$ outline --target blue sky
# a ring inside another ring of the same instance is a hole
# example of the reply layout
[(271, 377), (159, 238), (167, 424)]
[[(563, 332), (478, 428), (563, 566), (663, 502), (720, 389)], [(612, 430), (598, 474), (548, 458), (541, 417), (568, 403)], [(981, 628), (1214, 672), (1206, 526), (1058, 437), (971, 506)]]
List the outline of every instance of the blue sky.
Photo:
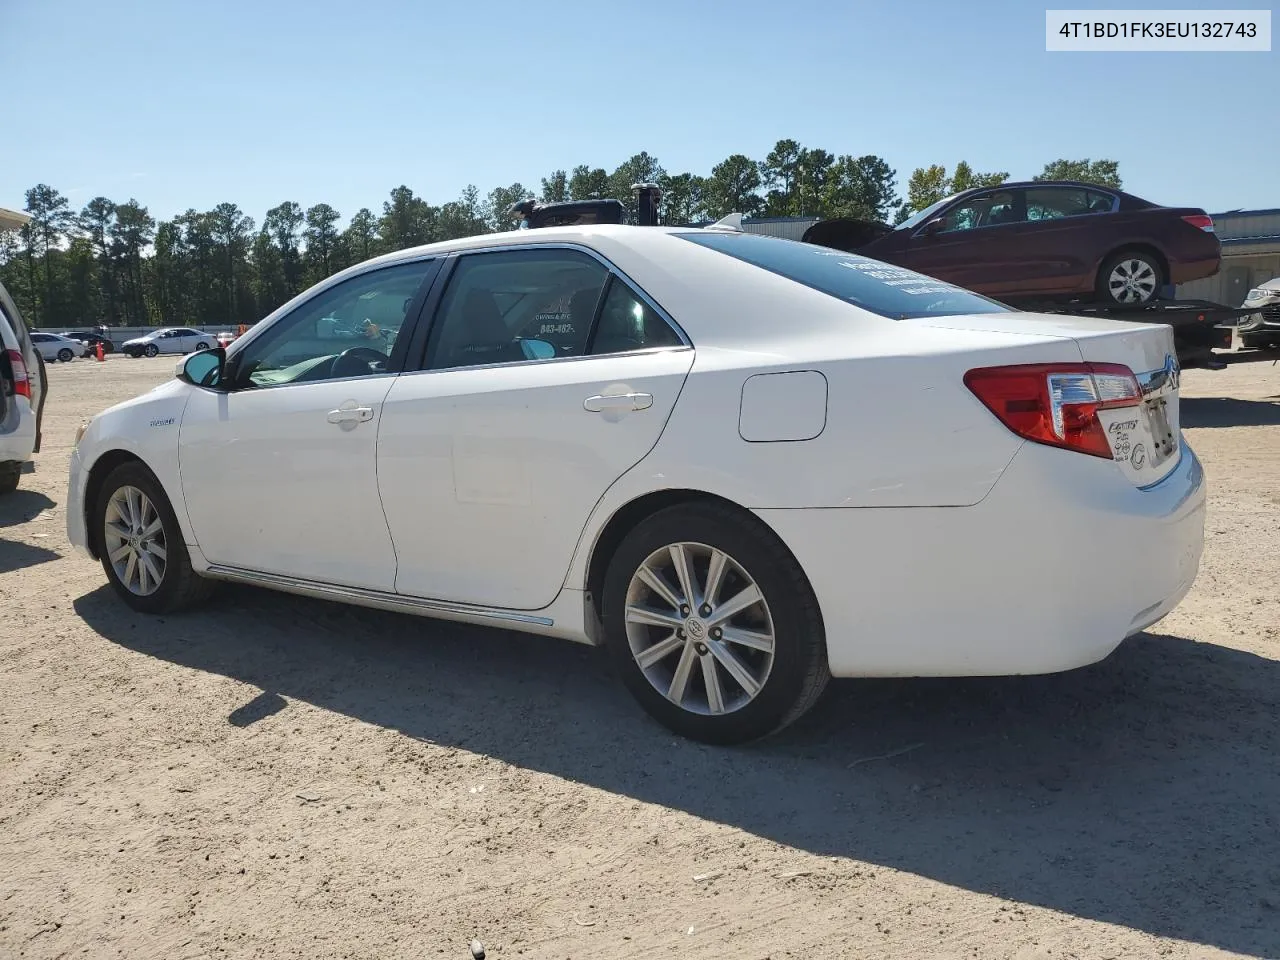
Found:
[(609, 169), (644, 148), (670, 171), (703, 173), (732, 152), (761, 159), (780, 137), (839, 153), (882, 155), (904, 180), (915, 166), (959, 161), (1027, 178), (1055, 157), (1117, 158), (1127, 188), (1153, 201), (1209, 208), (1280, 207), (1280, 54), (1046, 53), (1043, 4), (1020, 2), (689, 1), (648, 3), (365, 0), (179, 2), (175, 0), (0, 0), (0, 33), (5, 45), (5, 81), (0, 106), (0, 206), (21, 208), (25, 188), (44, 181), (66, 193), (77, 210), (95, 195), (142, 201), (158, 219), (231, 199), (260, 223), (266, 209), (286, 199), (332, 203), (345, 218), (363, 205), (378, 211), (389, 190), (403, 182), (435, 204), (454, 198), (468, 182), (484, 191), (516, 181), (536, 187), (542, 175), (583, 162)]

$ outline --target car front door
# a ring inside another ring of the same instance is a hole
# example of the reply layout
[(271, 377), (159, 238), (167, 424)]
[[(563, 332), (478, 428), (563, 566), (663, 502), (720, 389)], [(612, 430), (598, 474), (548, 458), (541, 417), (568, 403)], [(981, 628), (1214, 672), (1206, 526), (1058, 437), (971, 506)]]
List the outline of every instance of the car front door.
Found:
[[(228, 361), (224, 388), (194, 389), (183, 415), (179, 440), (182, 490), (195, 537), (207, 561), (218, 566), (324, 583), (388, 591), (394, 587), (395, 554), (379, 498), (375, 456), (384, 400), (399, 370), (421, 299), (439, 265), (432, 259), (386, 266), (328, 286), (247, 342)], [(336, 316), (355, 329), (366, 320), (398, 332), (397, 338), (337, 336), (323, 319)]]
[(1021, 191), (997, 189), (962, 198), (932, 219), (941, 221), (940, 229), (932, 226), (932, 220), (916, 229), (904, 247), (893, 256), (893, 262), (933, 277), (983, 294), (998, 295), (1017, 288), (1020, 255), (1016, 238), (1026, 215)]
[(378, 447), (378, 480), (399, 563), (395, 590), (410, 596), (506, 609), (533, 610), (549, 605), (559, 593), (589, 513), (610, 485), (654, 448), (693, 362), (693, 349), (639, 290), (585, 251), (560, 247), (477, 253), (458, 257), (440, 299), (421, 371), (400, 376), (386, 399)]

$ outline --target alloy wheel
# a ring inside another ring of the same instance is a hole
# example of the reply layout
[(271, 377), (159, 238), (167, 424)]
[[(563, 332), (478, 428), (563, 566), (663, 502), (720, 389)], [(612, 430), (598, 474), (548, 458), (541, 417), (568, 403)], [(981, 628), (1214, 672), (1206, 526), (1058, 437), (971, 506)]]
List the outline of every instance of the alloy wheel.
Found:
[(137, 487), (125, 485), (118, 488), (109, 498), (104, 516), (104, 547), (116, 577), (125, 588), (137, 596), (148, 596), (156, 592), (163, 582), (167, 564), (167, 541), (162, 518), (155, 504)]
[(742, 565), (724, 551), (701, 543), (679, 542), (652, 552), (632, 575), (626, 595), (624, 617), (627, 636), (634, 661), (653, 688), (683, 710), (702, 715), (720, 715), (740, 710), (755, 699), (764, 688), (774, 663), (775, 635), (772, 616), (760, 587)]
[(1110, 273), (1108, 280), (1108, 289), (1113, 299), (1119, 303), (1145, 303), (1153, 297), (1158, 285), (1158, 276), (1154, 267), (1146, 261), (1136, 258), (1130, 258), (1117, 263)]

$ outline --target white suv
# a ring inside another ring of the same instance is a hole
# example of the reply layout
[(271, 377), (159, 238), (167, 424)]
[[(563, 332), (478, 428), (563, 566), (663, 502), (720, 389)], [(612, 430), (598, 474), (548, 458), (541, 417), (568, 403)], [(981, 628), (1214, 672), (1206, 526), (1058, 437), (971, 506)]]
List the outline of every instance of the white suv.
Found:
[(0, 494), (12, 492), (18, 485), (23, 463), (40, 449), (40, 430), (44, 400), (47, 390), (43, 359), (33, 343), (16, 305), (4, 287), (0, 283)]

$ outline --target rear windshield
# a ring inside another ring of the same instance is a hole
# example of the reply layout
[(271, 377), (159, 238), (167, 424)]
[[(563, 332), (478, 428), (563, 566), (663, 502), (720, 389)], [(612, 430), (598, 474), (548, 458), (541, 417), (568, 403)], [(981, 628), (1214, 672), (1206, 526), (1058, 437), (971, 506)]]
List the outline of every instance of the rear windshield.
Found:
[(880, 315), (896, 319), (1002, 312), (1009, 312), (1010, 308), (977, 294), (908, 270), (865, 257), (812, 244), (750, 234), (706, 230), (676, 234), (681, 238), (739, 259)]

